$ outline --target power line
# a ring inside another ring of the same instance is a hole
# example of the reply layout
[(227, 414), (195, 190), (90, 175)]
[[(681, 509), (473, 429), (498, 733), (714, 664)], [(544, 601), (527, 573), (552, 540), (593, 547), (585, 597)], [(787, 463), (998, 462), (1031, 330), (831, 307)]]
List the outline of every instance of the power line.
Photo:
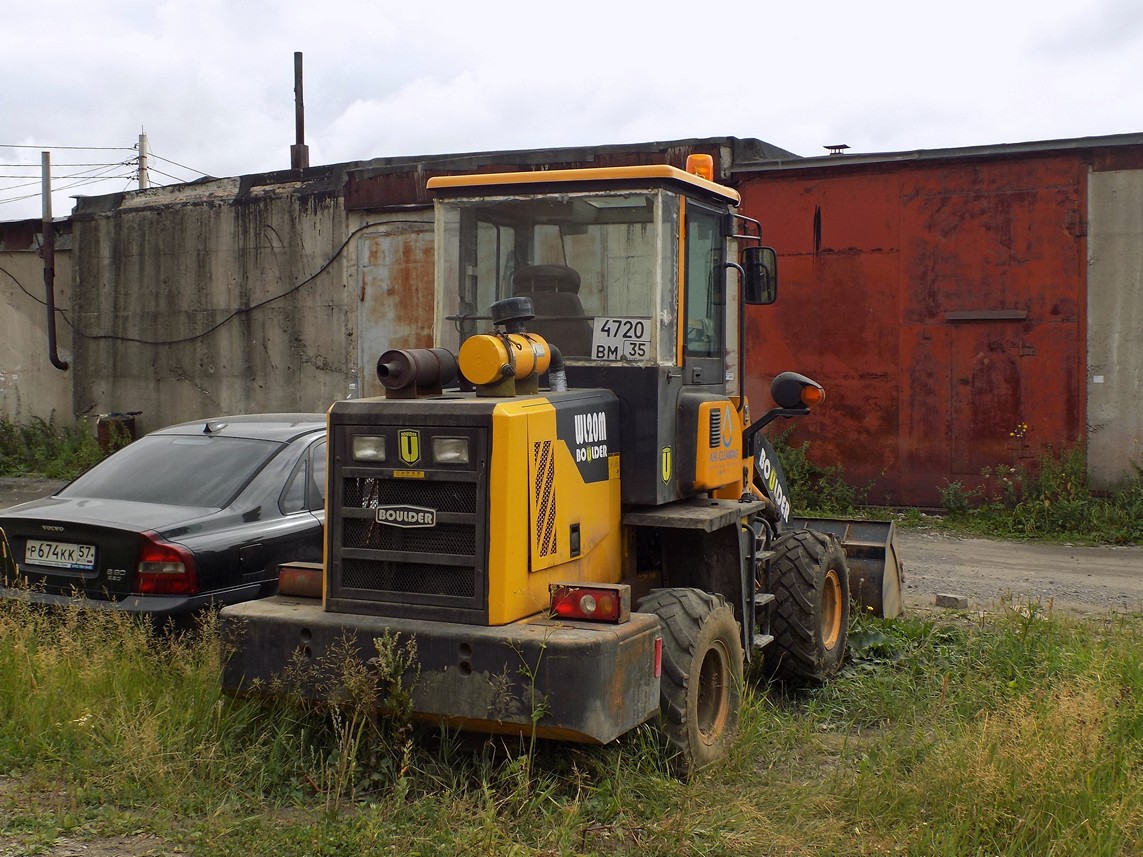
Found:
[(54, 150), (102, 151), (134, 151), (134, 147), (104, 147), (82, 146), (59, 146), (43, 145), (21, 144), (0, 144), (0, 148), (27, 149), (34, 149), (43, 151)]
[(209, 174), (191, 167), (179, 163), (161, 156), (155, 155), (152, 151), (147, 154), (149, 156), (173, 165), (199, 174), (203, 176), (209, 177)]
[[(94, 169), (111, 169), (124, 166), (130, 166), (136, 161), (121, 161), (123, 162), (85, 165), (73, 165), (76, 166), (89, 166), (89, 169), (74, 173), (60, 174), (52, 173), (52, 179), (66, 179), (80, 177), (92, 172)], [(0, 178), (17, 179), (26, 179), (30, 177), (23, 175), (0, 175)], [(40, 184), (40, 179), (36, 179), (35, 181), (27, 182), (26, 185), (36, 184)], [(39, 164), (36, 169), (40, 169)]]
[(185, 179), (175, 176), (157, 169), (158, 168), (151, 167), (149, 171), (157, 174), (171, 179), (176, 182), (181, 183), (188, 183)]
[[(0, 161), (0, 167), (13, 168), (22, 168), (40, 170), (43, 164), (39, 163), (29, 163), (7, 162)], [(52, 167), (93, 167), (108, 166), (112, 164), (107, 162), (97, 163), (76, 163), (54, 162), (53, 160)]]
[[(52, 190), (53, 194), (58, 192), (102, 182), (124, 179), (132, 180), (137, 177), (133, 174), (121, 175), (106, 175), (85, 177), (67, 184), (53, 186)], [(41, 197), (40, 191), (13, 197), (0, 198), (0, 204), (15, 202)], [(2, 189), (7, 191), (23, 185)]]
[[(127, 178), (134, 178), (136, 174), (128, 175), (108, 175), (111, 171), (137, 163), (133, 158), (128, 160), (112, 163), (93, 164), (87, 169), (61, 175), (52, 176), (53, 185), (51, 191), (54, 193), (103, 181)], [(7, 192), (41, 184), (40, 179), (4, 186), (0, 192)], [(12, 197), (0, 198), (0, 204), (27, 200), (42, 195), (36, 192)], [(28, 176), (2, 176), (6, 178), (24, 179)], [(65, 184), (55, 184), (59, 180), (63, 180)]]
[(41, 194), (37, 192), (20, 196), (0, 199), (0, 204), (21, 201), (39, 197)]
[[(52, 193), (88, 185), (102, 181), (125, 179), (129, 181), (139, 177), (140, 156), (114, 163), (64, 163), (56, 166), (73, 168), (82, 167), (87, 169), (52, 176)], [(28, 144), (0, 144), (0, 148), (59, 150), (137, 152), (139, 146), (125, 147), (39, 146)], [(209, 179), (210, 174), (149, 151), (147, 155), (148, 160), (157, 160)], [(41, 184), (41, 180), (31, 180), (0, 186), (0, 193), (9, 193)], [(41, 193), (32, 192), (0, 198), (0, 204), (18, 202), (39, 197)], [(177, 183), (187, 183), (195, 179), (185, 179), (157, 169), (151, 164), (149, 171)], [(26, 170), (42, 169), (42, 165), (0, 162), (0, 166)], [(118, 167), (134, 167), (132, 175), (108, 175)], [(0, 179), (18, 180), (31, 179), (31, 175), (3, 174)]]

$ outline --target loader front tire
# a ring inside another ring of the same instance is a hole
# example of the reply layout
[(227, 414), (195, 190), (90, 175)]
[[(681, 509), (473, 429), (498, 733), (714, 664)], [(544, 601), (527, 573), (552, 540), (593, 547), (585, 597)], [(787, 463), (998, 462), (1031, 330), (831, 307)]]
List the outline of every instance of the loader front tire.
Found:
[(654, 590), (639, 602), (638, 611), (658, 615), (663, 628), (662, 671), (660, 683), (660, 729), (676, 754), (672, 763), (677, 772), (684, 775), (697, 771), (725, 755), (736, 733), (741, 705), (743, 677), (743, 654), (739, 626), (730, 607), (721, 596), (695, 589), (674, 588)]
[(837, 540), (811, 529), (783, 533), (774, 544), (775, 555), (771, 567), (771, 587), (776, 598), (771, 619), (771, 629), (775, 640), (765, 652), (765, 669), (775, 678), (800, 683), (824, 681), (840, 669), (846, 650), (850, 612), (849, 581), (844, 552)]

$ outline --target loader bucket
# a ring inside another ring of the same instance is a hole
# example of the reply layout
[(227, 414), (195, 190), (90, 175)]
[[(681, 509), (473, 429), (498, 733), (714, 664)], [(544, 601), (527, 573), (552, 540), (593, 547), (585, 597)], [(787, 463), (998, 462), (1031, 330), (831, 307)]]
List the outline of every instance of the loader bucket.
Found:
[(851, 597), (863, 611), (881, 617), (895, 618), (904, 614), (903, 592), (905, 573), (904, 565), (899, 558), (894, 540), (895, 526), (892, 521), (854, 520), (823, 518), (790, 518), (791, 529), (810, 529), (835, 536), (841, 543), (846, 555)]

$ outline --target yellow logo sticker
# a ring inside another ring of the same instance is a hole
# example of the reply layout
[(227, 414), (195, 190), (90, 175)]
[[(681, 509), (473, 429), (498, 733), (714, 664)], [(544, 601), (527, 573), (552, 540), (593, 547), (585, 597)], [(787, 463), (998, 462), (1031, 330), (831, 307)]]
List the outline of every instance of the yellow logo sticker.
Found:
[(661, 476), (664, 483), (669, 483), (672, 473), (672, 447), (668, 446), (662, 448), (661, 463)]
[(419, 431), (413, 430), (403, 430), (398, 432), (399, 448), (399, 456), (402, 462), (409, 465), (415, 464), (419, 460), (421, 456)]

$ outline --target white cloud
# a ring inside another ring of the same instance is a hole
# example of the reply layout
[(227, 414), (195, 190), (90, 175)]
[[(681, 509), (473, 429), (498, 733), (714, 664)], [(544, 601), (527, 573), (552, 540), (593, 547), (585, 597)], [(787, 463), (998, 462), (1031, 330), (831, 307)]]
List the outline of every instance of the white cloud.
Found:
[[(49, 9), (23, 3), (6, 8), (0, 36), (0, 74), (6, 82), (0, 118), (0, 143), (131, 147), (145, 126), (153, 152), (192, 170), (157, 161), (157, 168), (183, 179), (202, 172), (229, 175), (285, 168), (294, 137), (293, 51), (305, 53), (306, 130), (313, 164), (393, 155), (634, 142), (701, 136), (754, 136), (801, 154), (821, 154), (825, 143), (845, 142), (859, 151), (907, 150), (1143, 131), (1143, 102), (1133, 96), (1143, 72), (1143, 16), (1136, 0), (1045, 1), (1032, 5), (971, 0), (937, 6), (894, 0), (856, 4), (742, 3), (730, 6), (589, 0), (565, 6), (513, 0), (481, 4), (444, 0), (429, 5), (363, 0), (281, 0), (150, 0), (58, 0)], [(0, 203), (0, 220), (39, 215), (39, 199)], [(0, 148), (0, 164), (38, 163), (39, 151)], [(0, 201), (22, 194), (15, 178), (2, 178)], [(121, 191), (131, 180), (120, 177), (88, 192)], [(131, 151), (88, 155), (90, 162), (131, 158)], [(56, 199), (57, 214), (71, 206), (65, 195)]]

